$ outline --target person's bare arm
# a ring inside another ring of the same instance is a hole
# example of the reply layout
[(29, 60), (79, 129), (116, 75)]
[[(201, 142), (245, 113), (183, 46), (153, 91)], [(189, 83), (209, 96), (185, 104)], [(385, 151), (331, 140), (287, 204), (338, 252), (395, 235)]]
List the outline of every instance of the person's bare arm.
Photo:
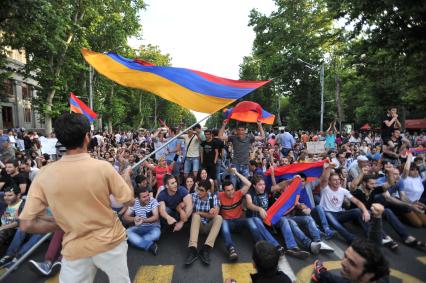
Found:
[(332, 163), (324, 163), (324, 169), (320, 177), (320, 188), (321, 190), (328, 186), (328, 181), (330, 176), (331, 170), (333, 167), (333, 165), (336, 166)]
[(252, 211), (257, 212), (258, 212), (261, 218), (264, 219), (265, 219), (267, 215), (265, 210), (261, 207), (257, 206), (258, 205), (253, 204), (252, 198), (250, 194), (246, 194), (245, 196), (246, 200), (247, 208)]
[(262, 123), (259, 121), (257, 121), (258, 128), (260, 133), (260, 135), (255, 137), (255, 140), (258, 141), (264, 141), (265, 139), (265, 134), (264, 130), (262, 126)]
[(45, 219), (39, 218), (29, 220), (27, 219), (21, 219), (19, 223), (19, 226), (21, 230), (27, 233), (36, 234), (43, 234), (57, 231), (62, 229), (55, 223), (57, 222), (46, 221)]
[(407, 159), (403, 169), (402, 176), (402, 178), (406, 178), (408, 176), (412, 160), (412, 153), (410, 153), (407, 155)]
[(358, 186), (359, 186), (362, 181), (364, 177), (368, 172), (368, 170), (365, 166), (363, 169), (362, 167), (360, 174), (355, 178), (350, 183), (349, 187), (351, 192), (355, 191)]
[(219, 129), (218, 138), (226, 142), (228, 141), (228, 137), (224, 135), (224, 133), (226, 126), (228, 122), (228, 121), (226, 118), (223, 122), (222, 127)]
[(368, 222), (370, 219), (370, 215), (364, 204), (355, 197), (353, 197), (350, 199), (352, 203), (354, 203), (357, 207), (361, 209), (363, 214), (362, 215), (363, 220), (364, 222)]
[(244, 176), (237, 171), (236, 168), (231, 168), (231, 173), (235, 174), (241, 181), (243, 184), (242, 188), (240, 190), (242, 193), (242, 195), (245, 195), (248, 191), (251, 186), (251, 182)]

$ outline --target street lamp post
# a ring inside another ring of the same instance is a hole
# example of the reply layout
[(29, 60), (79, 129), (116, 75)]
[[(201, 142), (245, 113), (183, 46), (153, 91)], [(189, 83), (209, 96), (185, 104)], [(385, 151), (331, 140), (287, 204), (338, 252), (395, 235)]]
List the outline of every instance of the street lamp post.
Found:
[(304, 63), (309, 69), (317, 71), (319, 70), (320, 81), (321, 91), (321, 100), (320, 119), (320, 131), (323, 131), (323, 127), (324, 107), (324, 72), (325, 64), (324, 62), (319, 66), (308, 63), (299, 58), (297, 58), (297, 61)]

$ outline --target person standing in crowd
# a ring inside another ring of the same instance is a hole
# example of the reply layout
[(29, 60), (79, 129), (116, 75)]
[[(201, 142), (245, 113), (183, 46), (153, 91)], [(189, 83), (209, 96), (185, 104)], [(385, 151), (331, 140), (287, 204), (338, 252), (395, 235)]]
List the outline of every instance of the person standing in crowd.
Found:
[[(226, 142), (230, 142), (232, 144), (233, 152), (233, 156), (232, 163), (231, 167), (235, 167), (237, 171), (245, 177), (249, 177), (249, 158), (250, 148), (252, 144), (256, 141), (265, 141), (265, 135), (262, 124), (259, 120), (257, 123), (260, 136), (246, 135), (246, 128), (242, 125), (237, 126), (237, 135), (233, 135), (227, 136), (224, 135), (225, 128), (229, 120), (225, 119), (219, 131), (219, 138)], [(233, 180), (234, 186), (236, 186), (236, 180), (234, 175)]]
[(201, 151), (201, 157), (200, 155), (202, 167), (207, 171), (207, 175), (214, 180), (216, 179), (216, 164), (218, 160), (219, 156), (219, 150), (217, 146), (217, 142), (213, 139), (212, 131), (210, 130), (205, 130), (204, 133), (206, 138), (204, 142), (203, 140), (201, 143), (202, 150)]
[(325, 139), (325, 149), (328, 150), (335, 150), (336, 148), (336, 136), (337, 130), (335, 124), (337, 122), (333, 121), (330, 125), (328, 129), (326, 131), (327, 133)]
[(292, 136), (290, 132), (289, 132), (284, 129), (283, 128), (280, 132), (277, 137), (277, 141), (281, 148), (281, 154), (285, 157), (290, 153), (288, 152), (292, 151), (294, 146), (296, 142), (293, 136)]
[[(30, 189), (26, 205), (20, 216), (20, 228), (24, 231), (30, 233), (44, 233), (64, 230), (62, 268), (60, 274), (60, 282), (93, 282), (97, 267), (106, 272), (111, 282), (130, 282), (127, 264), (127, 247), (125, 230), (120, 221), (110, 206), (109, 194), (112, 194), (117, 201), (127, 206), (132, 206), (134, 201), (130, 178), (130, 170), (126, 170), (121, 177), (108, 162), (92, 159), (87, 152), (87, 148), (90, 141), (90, 122), (84, 115), (75, 113), (67, 113), (60, 116), (55, 122), (55, 130), (58, 140), (67, 150), (66, 154), (61, 159), (44, 168), (33, 182)], [(38, 216), (49, 206), (55, 221), (47, 221)]]
[(401, 128), (401, 124), (398, 119), (397, 108), (392, 106), (393, 107), (389, 107), (381, 125), (381, 136), (383, 143), (383, 145), (388, 145), (393, 146), (393, 142), (389, 143), (390, 139), (391, 136), (394, 129), (399, 129)]
[(202, 142), (201, 133), (201, 126), (198, 124), (192, 128), (188, 130), (187, 134), (184, 134), (179, 137), (185, 141), (184, 171), (184, 176), (186, 177), (192, 172), (194, 177), (197, 178), (198, 172), (200, 168), (200, 143)]

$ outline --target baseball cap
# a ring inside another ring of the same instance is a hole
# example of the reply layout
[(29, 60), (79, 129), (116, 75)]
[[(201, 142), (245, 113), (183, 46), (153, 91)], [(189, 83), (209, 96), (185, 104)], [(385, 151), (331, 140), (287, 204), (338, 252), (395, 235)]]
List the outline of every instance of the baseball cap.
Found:
[(362, 155), (361, 155), (357, 157), (357, 161), (369, 161), (369, 160), (366, 156)]

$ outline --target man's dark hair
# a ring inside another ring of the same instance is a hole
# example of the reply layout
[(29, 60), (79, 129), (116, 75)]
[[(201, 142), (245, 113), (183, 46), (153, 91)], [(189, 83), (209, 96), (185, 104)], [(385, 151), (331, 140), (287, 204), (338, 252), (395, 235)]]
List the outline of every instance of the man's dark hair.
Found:
[(259, 164), (255, 161), (257, 160), (253, 160), (253, 159), (249, 161), (249, 165), (257, 167), (258, 165)]
[(201, 129), (201, 125), (199, 124), (197, 124), (191, 129), (196, 130), (197, 129)]
[(255, 245), (253, 251), (252, 258), (255, 264), (258, 273), (263, 274), (272, 274), (276, 272), (279, 259), (280, 255), (276, 248), (270, 243), (265, 241), (258, 241)]
[(82, 148), (83, 144), (86, 134), (90, 132), (90, 123), (88, 119), (82, 114), (74, 113), (64, 113), (56, 120), (54, 126), (56, 135), (59, 142), (69, 150), (71, 149)]
[(135, 193), (135, 197), (139, 197), (140, 194), (145, 192), (149, 192), (146, 188), (142, 188), (138, 187), (137, 188), (136, 187), (134, 191)]
[(203, 131), (205, 132), (203, 133), (210, 133), (211, 135), (212, 131), (211, 129), (207, 129)]
[(163, 183), (165, 186), (168, 185), (168, 181), (172, 179), (176, 179), (176, 177), (170, 174), (165, 174), (165, 176), (163, 178)]
[(138, 185), (139, 184), (143, 181), (147, 179), (145, 175), (138, 175), (135, 177), (135, 181)]
[(397, 131), (401, 132), (401, 129), (397, 128), (393, 128), (392, 130), (392, 134), (393, 133)]
[(384, 256), (378, 247), (373, 244), (361, 239), (357, 239), (351, 243), (352, 249), (365, 259), (363, 274), (370, 273), (374, 274), (370, 281), (375, 281), (386, 276), (390, 273), (389, 267), (389, 263)]
[(298, 173), (298, 174), (304, 182), (305, 180), (306, 182), (307, 178), (306, 174), (302, 173)]
[(20, 188), (17, 186), (15, 182), (9, 182), (11, 183), (7, 184), (3, 190), (5, 191), (3, 192), (12, 192), (16, 195), (20, 194), (21, 192)]
[(207, 191), (211, 189), (211, 184), (209, 180), (201, 180), (200, 182), (199, 180), (198, 186), (203, 188)]
[(233, 186), (233, 183), (229, 180), (225, 180), (222, 184), (222, 188), (224, 188), (231, 185)]
[(176, 134), (177, 132), (177, 128), (173, 127), (171, 127), (170, 130), (173, 134)]
[(219, 130), (215, 128), (215, 129), (212, 130), (212, 135), (214, 136), (218, 136)]
[(375, 179), (377, 178), (373, 175), (366, 175), (364, 176), (362, 181), (366, 183), (371, 179)]
[(5, 162), (5, 166), (7, 164), (11, 164), (15, 167), (18, 167), (19, 165), (19, 164), (18, 160), (14, 159), (9, 159), (9, 160)]

